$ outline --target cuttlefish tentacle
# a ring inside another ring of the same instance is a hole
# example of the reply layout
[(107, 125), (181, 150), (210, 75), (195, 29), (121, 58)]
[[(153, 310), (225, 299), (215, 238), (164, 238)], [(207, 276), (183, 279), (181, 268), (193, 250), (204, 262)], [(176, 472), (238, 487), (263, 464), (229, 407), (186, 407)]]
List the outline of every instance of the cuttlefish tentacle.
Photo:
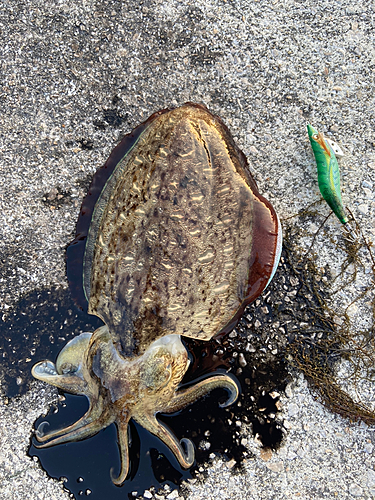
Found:
[[(111, 415), (107, 414), (105, 419), (102, 415), (102, 417), (99, 421), (97, 420), (80, 427), (80, 428), (74, 430), (66, 433), (45, 443), (34, 443), (35, 448), (45, 448), (53, 446), (59, 444), (71, 442), (81, 440), (94, 435), (104, 428), (113, 423), (114, 419)], [(67, 429), (63, 429), (64, 433)]]
[(111, 470), (111, 478), (113, 483), (117, 486), (121, 486), (125, 480), (128, 474), (129, 469), (128, 430), (128, 424), (131, 417), (129, 413), (124, 412), (124, 415), (120, 416), (123, 418), (117, 420), (116, 423), (118, 434), (118, 443), (120, 454), (120, 460), (121, 466), (119, 475), (116, 478), (113, 473), (113, 467)]
[(225, 407), (230, 405), (238, 399), (239, 389), (237, 384), (229, 375), (223, 374), (218, 374), (216, 375), (212, 375), (187, 388), (180, 389), (168, 403), (164, 408), (165, 412), (170, 413), (178, 411), (208, 394), (211, 391), (217, 388), (225, 388), (229, 393), (229, 397), (224, 403), (219, 405), (221, 407)]
[[(133, 416), (134, 420), (147, 430), (156, 436), (167, 445), (167, 446), (172, 452), (182, 467), (186, 469), (192, 466), (194, 462), (194, 448), (192, 443), (189, 439), (183, 438), (180, 443), (169, 429), (156, 419), (155, 415), (149, 414), (139, 414)], [(185, 444), (186, 450), (185, 452), (181, 444), (181, 443)]]
[(67, 427), (48, 433), (44, 434), (40, 428), (42, 426), (47, 422), (42, 422), (36, 431), (36, 438), (39, 443), (46, 442), (65, 434), (74, 432), (78, 432), (80, 429), (84, 428), (94, 422), (97, 422), (100, 429), (103, 428), (102, 420), (103, 408), (103, 401), (99, 400), (95, 405), (90, 404), (90, 407), (86, 413), (78, 420), (74, 423)]

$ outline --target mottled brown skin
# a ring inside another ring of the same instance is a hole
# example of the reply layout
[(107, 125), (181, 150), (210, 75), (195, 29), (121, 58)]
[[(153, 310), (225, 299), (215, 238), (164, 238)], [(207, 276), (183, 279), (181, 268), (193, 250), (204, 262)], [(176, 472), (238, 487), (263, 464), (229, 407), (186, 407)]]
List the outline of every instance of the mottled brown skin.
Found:
[(255, 299), (266, 286), (274, 271), (280, 248), (280, 234), (277, 217), (271, 205), (259, 195), (255, 184), (246, 168), (246, 159), (236, 146), (225, 125), (202, 106), (187, 104), (180, 108), (155, 114), (141, 126), (142, 131), (122, 156), (121, 143), (111, 155), (113, 168), (93, 208), (83, 254), (83, 290), (88, 303), (88, 312), (101, 318), (106, 325), (92, 334), (81, 334), (62, 350), (55, 364), (45, 361), (33, 367), (33, 376), (70, 392), (86, 395), (90, 402), (89, 410), (79, 421), (67, 428), (44, 435), (40, 430), (36, 436), (43, 447), (91, 436), (114, 421), (117, 425), (122, 466), (115, 483), (122, 484), (128, 474), (128, 423), (131, 417), (166, 443), (184, 468), (190, 467), (194, 460), (193, 444), (185, 438), (181, 442), (155, 418), (158, 412), (175, 412), (217, 387), (223, 387), (231, 393), (227, 405), (237, 400), (238, 386), (228, 374), (214, 374), (186, 389), (178, 387), (189, 365), (187, 353), (180, 339), (180, 335), (206, 340), (233, 327), (247, 303)]

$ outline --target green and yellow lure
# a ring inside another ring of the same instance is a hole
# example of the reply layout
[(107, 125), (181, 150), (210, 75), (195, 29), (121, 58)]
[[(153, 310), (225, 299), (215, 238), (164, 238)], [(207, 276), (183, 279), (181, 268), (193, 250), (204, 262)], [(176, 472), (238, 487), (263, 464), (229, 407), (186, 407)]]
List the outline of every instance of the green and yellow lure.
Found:
[(307, 128), (310, 141), (314, 154), (317, 165), (318, 177), (318, 183), (321, 194), (324, 199), (328, 204), (343, 225), (348, 224), (349, 220), (345, 212), (342, 202), (340, 184), (340, 173), (338, 163), (332, 147), (322, 134), (316, 130), (308, 123)]

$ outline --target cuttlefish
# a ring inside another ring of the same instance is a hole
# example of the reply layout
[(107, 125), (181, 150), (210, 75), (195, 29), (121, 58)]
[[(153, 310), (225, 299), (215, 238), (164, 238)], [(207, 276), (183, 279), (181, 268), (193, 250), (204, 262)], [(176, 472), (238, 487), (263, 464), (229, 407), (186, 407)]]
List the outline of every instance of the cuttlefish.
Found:
[(42, 361), (31, 369), (34, 377), (73, 394), (85, 395), (89, 401), (89, 409), (77, 422), (65, 428), (44, 434), (42, 428), (36, 431), (37, 446), (46, 447), (83, 439), (114, 423), (117, 427), (121, 466), (118, 476), (112, 478), (116, 485), (123, 484), (129, 472), (128, 425), (131, 418), (163, 441), (174, 454), (182, 468), (188, 468), (194, 463), (194, 446), (188, 438), (179, 439), (157, 419), (158, 412), (171, 413), (182, 409), (215, 388), (224, 388), (229, 394), (224, 406), (230, 405), (237, 399), (239, 391), (235, 377), (227, 373), (214, 372), (190, 385), (180, 385), (189, 365), (189, 356), (180, 336), (209, 341), (214, 335), (224, 335), (233, 329), (247, 305), (258, 297), (273, 277), (280, 257), (282, 233), (276, 212), (269, 202), (259, 194), (256, 184), (249, 171), (246, 158), (236, 145), (229, 131), (220, 118), (210, 113), (203, 105), (188, 103), (178, 108), (156, 112), (124, 138), (96, 174), (81, 209), (77, 225), (77, 234), (67, 251), (68, 277), (73, 295), (78, 305), (102, 319), (104, 325), (92, 333), (83, 333), (66, 344), (55, 361)]

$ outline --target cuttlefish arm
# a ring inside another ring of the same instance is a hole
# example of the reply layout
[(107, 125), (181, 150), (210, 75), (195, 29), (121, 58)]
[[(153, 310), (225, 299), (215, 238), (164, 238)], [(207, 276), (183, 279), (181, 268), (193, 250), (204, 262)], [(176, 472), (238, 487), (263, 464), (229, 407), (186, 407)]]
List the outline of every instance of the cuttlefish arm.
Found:
[[(178, 441), (174, 434), (167, 427), (157, 420), (156, 415), (148, 414), (143, 415), (139, 413), (133, 417), (135, 421), (147, 430), (156, 436), (167, 445), (167, 446), (173, 453), (182, 467), (186, 469), (192, 466), (194, 462), (194, 448), (193, 444), (190, 440), (185, 438), (180, 441)], [(186, 453), (181, 445), (184, 444), (186, 448)]]
[[(206, 395), (211, 391), (217, 388), (223, 388), (227, 390), (230, 395), (226, 402), (220, 405), (222, 408), (228, 406), (236, 400), (239, 394), (238, 384), (229, 375), (223, 374), (209, 376), (203, 379), (187, 388), (183, 388), (176, 391), (169, 401), (164, 402), (156, 406), (148, 399), (138, 406), (137, 413), (133, 415), (134, 420), (165, 443), (174, 454), (180, 464), (184, 468), (189, 468), (194, 462), (194, 447), (192, 442), (188, 439), (184, 438), (179, 442), (174, 435), (165, 425), (158, 421), (155, 415), (157, 413), (173, 413), (181, 410)], [(186, 449), (183, 448), (182, 443)]]
[[(42, 422), (36, 431), (36, 440), (35, 447), (40, 448), (48, 447), (63, 443), (80, 440), (92, 436), (113, 422), (115, 418), (105, 409), (105, 398), (100, 395), (99, 387), (94, 382), (89, 374), (87, 364), (89, 349), (93, 333), (83, 333), (66, 344), (60, 353), (55, 364), (48, 360), (35, 364), (31, 371), (34, 377), (57, 387), (66, 392), (79, 395), (85, 395), (89, 401), (89, 409), (77, 422), (65, 428), (48, 433), (43, 433), (47, 422)], [(105, 330), (105, 327), (95, 332), (97, 337), (100, 330)]]
[(121, 486), (124, 482), (128, 474), (129, 468), (129, 455), (128, 432), (128, 426), (130, 419), (130, 414), (125, 411), (121, 418), (115, 422), (116, 424), (118, 436), (118, 442), (120, 457), (121, 468), (119, 474), (116, 478), (113, 473), (113, 467), (111, 470), (111, 478), (113, 483), (117, 486)]
[(128, 424), (131, 418), (164, 442), (175, 456), (182, 468), (189, 468), (194, 462), (194, 445), (189, 439), (178, 440), (171, 430), (156, 419), (157, 413), (173, 413), (184, 408), (216, 388), (225, 388), (229, 393), (229, 398), (222, 406), (226, 406), (234, 402), (238, 396), (239, 390), (234, 378), (224, 373), (210, 375), (187, 387), (180, 387), (181, 381), (189, 365), (188, 354), (178, 335), (168, 335), (153, 342), (141, 356), (129, 360), (121, 357), (111, 339), (108, 329), (104, 326), (95, 331), (94, 334), (82, 334), (66, 345), (59, 355), (55, 364), (48, 361), (37, 364), (32, 371), (36, 378), (50, 383), (65, 391), (87, 396), (89, 403), (89, 410), (77, 422), (65, 428), (48, 433), (43, 433), (45, 423), (41, 424), (36, 432), (36, 447), (42, 448), (79, 440), (92, 436), (112, 423), (116, 423), (121, 464), (120, 473), (115, 478), (111, 470), (112, 481), (117, 485), (121, 485), (125, 480), (129, 472), (128, 431)]
[(239, 395), (239, 389), (237, 384), (232, 376), (225, 374), (216, 374), (210, 375), (188, 387), (180, 389), (175, 395), (164, 410), (167, 413), (177, 412), (206, 395), (213, 390), (217, 388), (223, 388), (227, 390), (229, 394), (229, 398), (223, 403), (218, 405), (223, 408), (224, 408), (234, 403), (237, 399)]

